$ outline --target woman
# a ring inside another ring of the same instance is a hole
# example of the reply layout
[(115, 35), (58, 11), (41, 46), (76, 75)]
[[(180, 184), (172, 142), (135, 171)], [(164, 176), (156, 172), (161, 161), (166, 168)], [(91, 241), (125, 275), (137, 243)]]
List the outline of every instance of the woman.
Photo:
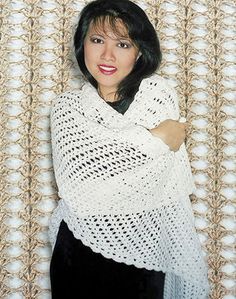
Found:
[(186, 124), (180, 123), (178, 103), (175, 93), (163, 78), (154, 74), (161, 61), (159, 42), (154, 29), (143, 10), (130, 1), (124, 0), (111, 1), (107, 0), (98, 0), (90, 3), (83, 9), (74, 37), (75, 53), (80, 68), (86, 80), (81, 89), (77, 91), (68, 91), (57, 97), (51, 110), (51, 127), (54, 170), (59, 191), (60, 201), (51, 219), (50, 232), (53, 249), (50, 271), (52, 298), (95, 298), (130, 299), (147, 298), (196, 299), (205, 298), (207, 289), (205, 264), (201, 255), (200, 245), (193, 224), (193, 218), (189, 198), (194, 188), (191, 171), (184, 144)]

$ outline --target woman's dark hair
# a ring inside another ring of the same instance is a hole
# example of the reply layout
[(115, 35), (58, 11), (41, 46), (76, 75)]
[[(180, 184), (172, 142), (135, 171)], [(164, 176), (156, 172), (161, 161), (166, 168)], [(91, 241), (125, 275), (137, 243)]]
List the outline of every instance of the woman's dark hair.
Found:
[(139, 6), (128, 0), (97, 0), (91, 2), (83, 8), (74, 36), (75, 55), (82, 73), (95, 88), (99, 88), (97, 82), (89, 72), (85, 64), (84, 57), (84, 40), (91, 22), (96, 25), (103, 25), (107, 21), (113, 30), (119, 35), (119, 30), (116, 26), (117, 19), (121, 20), (126, 27), (130, 38), (138, 48), (142, 55), (138, 59), (129, 75), (124, 78), (117, 88), (118, 99), (125, 99), (125, 102), (129, 105), (132, 101), (137, 91), (142, 80), (156, 71), (160, 64), (161, 60), (161, 53), (159, 41), (155, 30), (144, 11)]

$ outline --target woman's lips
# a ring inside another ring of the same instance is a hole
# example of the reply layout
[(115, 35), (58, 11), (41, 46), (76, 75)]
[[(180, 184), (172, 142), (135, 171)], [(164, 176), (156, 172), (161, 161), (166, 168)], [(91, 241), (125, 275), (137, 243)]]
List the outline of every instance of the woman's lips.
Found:
[(110, 75), (114, 74), (117, 70), (117, 68), (113, 66), (103, 65), (98, 65), (98, 67), (101, 73), (105, 74), (106, 75)]

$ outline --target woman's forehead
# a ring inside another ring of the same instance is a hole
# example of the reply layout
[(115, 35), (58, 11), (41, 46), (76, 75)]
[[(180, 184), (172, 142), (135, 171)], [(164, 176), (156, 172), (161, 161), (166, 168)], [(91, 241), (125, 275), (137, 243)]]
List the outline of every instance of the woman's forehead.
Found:
[(126, 26), (121, 19), (105, 17), (100, 17), (102, 18), (98, 18), (92, 21), (91, 22), (89, 26), (89, 32), (91, 33), (95, 33), (110, 36), (110, 35), (121, 38), (130, 38), (128, 32), (128, 30)]

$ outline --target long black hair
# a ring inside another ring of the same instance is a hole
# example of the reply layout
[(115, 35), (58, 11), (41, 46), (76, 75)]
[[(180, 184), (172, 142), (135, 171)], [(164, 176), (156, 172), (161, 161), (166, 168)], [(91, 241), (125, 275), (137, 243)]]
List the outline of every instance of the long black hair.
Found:
[(83, 8), (74, 36), (74, 41), (75, 55), (80, 68), (82, 72), (89, 82), (96, 88), (98, 88), (98, 83), (89, 72), (85, 64), (84, 55), (84, 40), (91, 22), (96, 25), (100, 25), (108, 22), (112, 29), (119, 35), (119, 30), (116, 26), (117, 19), (122, 21), (127, 29), (129, 37), (137, 47), (142, 54), (136, 62), (132, 70), (120, 83), (117, 91), (118, 99), (125, 99), (126, 104), (129, 106), (133, 99), (137, 91), (142, 80), (155, 72), (159, 66), (162, 58), (159, 41), (155, 30), (144, 11), (139, 6), (128, 0), (97, 0), (91, 2)]

